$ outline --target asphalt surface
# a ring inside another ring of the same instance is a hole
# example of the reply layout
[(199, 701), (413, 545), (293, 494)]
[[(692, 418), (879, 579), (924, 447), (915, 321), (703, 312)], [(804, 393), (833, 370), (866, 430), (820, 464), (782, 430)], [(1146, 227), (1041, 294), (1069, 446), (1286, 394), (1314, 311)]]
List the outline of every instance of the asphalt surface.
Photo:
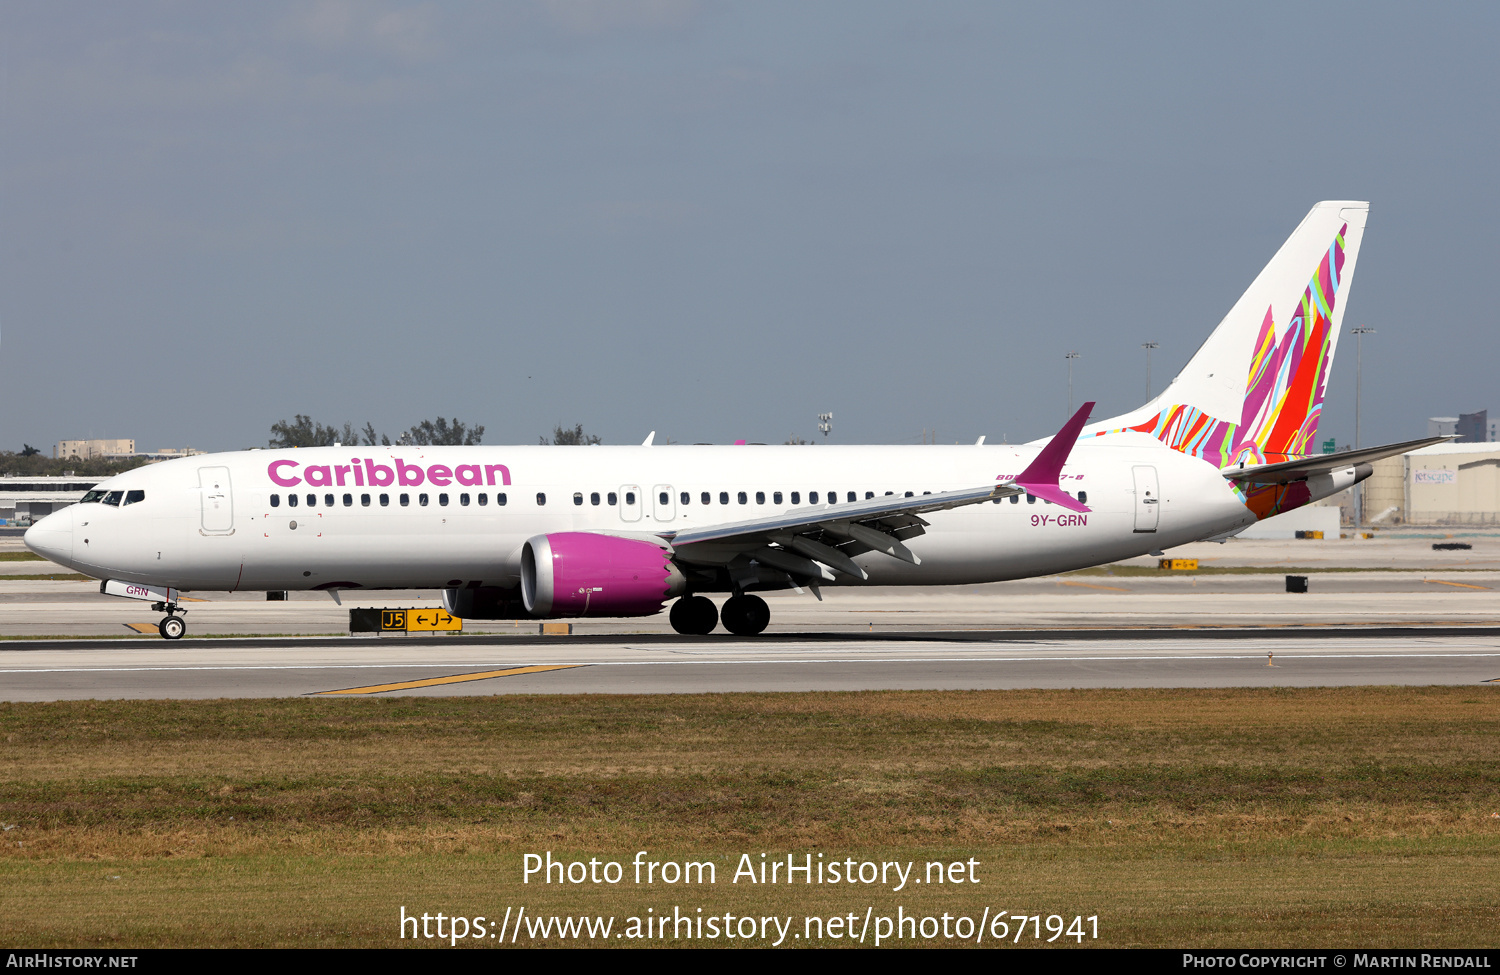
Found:
[(1436, 626), (1265, 630), (956, 632), (933, 638), (916, 635), (789, 634), (768, 638), (641, 636), (623, 641), (613, 637), (351, 637), (285, 640), (59, 641), (13, 642), (0, 651), (0, 698), (13, 701), (82, 698), (205, 698), (242, 697), (501, 694), (514, 693), (689, 693), (693, 692), (1074, 687), (1202, 687), (1473, 684), (1500, 687), (1500, 627)]
[[(67, 571), (43, 562), (0, 561), (0, 700), (295, 696), (339, 691), (364, 694), (614, 693), (959, 688), (1296, 686), (1370, 684), (1476, 684), (1500, 677), (1500, 532), (1468, 533), (1469, 550), (1432, 550), (1435, 534), (1414, 532), (1372, 540), (1256, 542), (1190, 546), (1170, 555), (1199, 558), (1203, 568), (1258, 568), (1261, 574), (1140, 571), (1155, 560), (1133, 560), (1096, 573), (947, 588), (824, 588), (822, 601), (792, 592), (766, 594), (773, 622), (762, 637), (682, 637), (672, 633), (665, 614), (649, 618), (573, 621), (573, 635), (540, 637), (536, 621), (465, 621), (464, 635), (352, 637), (346, 635), (351, 606), (434, 607), (437, 592), (348, 593), (340, 606), (323, 594), (294, 593), (289, 601), (269, 603), (261, 593), (198, 593), (187, 603), (188, 638), (171, 644), (154, 633), (158, 616), (144, 603), (99, 595), (97, 582), (45, 578)], [(1310, 592), (1286, 593), (1285, 574), (1308, 574)]]

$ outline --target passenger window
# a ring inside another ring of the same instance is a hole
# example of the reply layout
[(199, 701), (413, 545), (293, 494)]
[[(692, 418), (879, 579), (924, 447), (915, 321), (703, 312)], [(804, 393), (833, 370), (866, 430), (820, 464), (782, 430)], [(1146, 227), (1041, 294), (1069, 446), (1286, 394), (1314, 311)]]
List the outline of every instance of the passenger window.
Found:
[[(891, 496), (895, 493), (891, 491), (885, 491), (884, 494), (886, 496)], [(908, 496), (910, 496), (910, 494), (908, 491)]]
[(352, 494), (347, 493), (343, 495), (343, 505), (347, 507), (353, 505), (353, 498)]
[(711, 503), (711, 496), (710, 492), (702, 492), (700, 499), (701, 503), (707, 505)]
[(609, 492), (607, 495), (607, 504), (610, 506), (616, 506), (618, 503), (618, 495), (614, 492)]
[(361, 505), (368, 507), (371, 503), (371, 496), (366, 493), (360, 495)]
[(271, 494), (269, 499), (271, 507), (280, 507), (280, 494)]
[(430, 496), (425, 493), (418, 494), (418, 502), (419, 506), (428, 506), (429, 504)]
[(1010, 503), (1015, 504), (1019, 504), (1019, 495), (1010, 495)]
[(1080, 503), (1087, 504), (1087, 496), (1086, 491), (1080, 490), (1078, 493), (1078, 499)]
[(449, 503), (449, 495), (445, 493), (440, 493), (438, 496), (438, 500), (439, 506), (447, 506)]
[(1036, 500), (1035, 496), (1028, 494), (1027, 493), (1026, 498), (1028, 504), (1035, 504)]
[(756, 503), (760, 505), (765, 504), (765, 492), (759, 490), (755, 495)]
[(782, 493), (778, 491), (773, 493), (773, 503), (779, 505), (783, 503), (783, 497)]
[(748, 503), (747, 492), (741, 491), (737, 493), (738, 504), (744, 505)]
[(486, 506), (488, 503), (488, 497), (487, 493), (479, 493), (477, 497), (477, 501), (480, 506)]
[(690, 504), (690, 492), (680, 492), (680, 503), (685, 506)]
[[(809, 493), (808, 498), (810, 504), (818, 504), (819, 492), (814, 491)], [(796, 496), (794, 493), (793, 498), (795, 503)]]
[(924, 491), (923, 494), (924, 496), (929, 495), (933, 494), (932, 493), (931, 491)]
[(132, 490), (127, 492), (123, 503), (127, 506), (131, 504), (140, 502), (144, 500), (145, 494), (144, 490)]
[(627, 491), (625, 494), (625, 501), (626, 505), (632, 505), (636, 504), (636, 494), (632, 491)]
[(914, 492), (910, 491), (906, 491), (903, 497), (910, 498), (914, 496)]
[(790, 493), (790, 500), (793, 505), (800, 504), (800, 492), (795, 491)]
[[(545, 493), (538, 492), (536, 496), (536, 502), (538, 506), (545, 506), (546, 502), (546, 497)], [(440, 504), (447, 505), (447, 495), (439, 495)]]
[(581, 492), (575, 492), (573, 499), (575, 506), (583, 506), (583, 496)]
[[(460, 506), (468, 506), (471, 502), (471, 496), (467, 493), (461, 493), (459, 497)], [(574, 503), (581, 504), (581, 497), (580, 495)]]
[(728, 492), (720, 492), (720, 504), (726, 505), (729, 504), (729, 496)]
[(601, 498), (599, 492), (592, 492), (590, 495), (590, 501), (592, 505), (597, 506), (601, 504)]
[(324, 496), (324, 505), (327, 507), (334, 507), (336, 503), (335, 496), (332, 494), (328, 494)]
[[(293, 494), (289, 494), (287, 499), (289, 507), (296, 507), (299, 503), (299, 496)], [(111, 503), (107, 497), (106, 499), (106, 503)]]
[(847, 501), (851, 503), (857, 501), (857, 492), (849, 491), (847, 494)]
[(409, 506), (410, 502), (410, 496), (406, 493), (399, 494), (399, 504), (402, 506)]
[(866, 499), (872, 499), (876, 496), (873, 491), (868, 491), (864, 494)]
[(496, 496), (496, 503), (500, 506), (505, 506), (507, 503), (507, 493), (498, 493)]
[(389, 506), (390, 498), (388, 494), (384, 493), (379, 495), (379, 501), (381, 506)]
[(670, 497), (668, 492), (659, 492), (658, 503), (664, 506), (668, 505), (670, 502)]
[(317, 501), (317, 496), (314, 494), (308, 494), (306, 497), (306, 502), (308, 507), (316, 507)]

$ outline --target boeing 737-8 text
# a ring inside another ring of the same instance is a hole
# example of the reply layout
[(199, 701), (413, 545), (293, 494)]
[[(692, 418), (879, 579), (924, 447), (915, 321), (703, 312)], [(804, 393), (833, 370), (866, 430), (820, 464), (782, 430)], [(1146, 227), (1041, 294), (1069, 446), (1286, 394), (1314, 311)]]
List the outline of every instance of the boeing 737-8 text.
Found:
[[(163, 637), (182, 636), (181, 591), (310, 590), (441, 589), (447, 610), (458, 617), (489, 619), (652, 615), (671, 604), (671, 623), (681, 633), (760, 633), (770, 612), (754, 591), (839, 585), (957, 585), (1051, 574), (1235, 533), (1261, 519), (1333, 494), (1370, 475), (1369, 461), (1431, 442), (1421, 441), (1334, 455), (1310, 455), (1368, 210), (1364, 202), (1323, 202), (1314, 207), (1176, 379), (1155, 399), (1131, 413), (1089, 425), (1090, 402), (1049, 439), (1021, 446), (683, 446), (503, 447), (339, 446), (193, 456), (130, 471), (101, 483), (79, 503), (44, 518), (27, 532), (26, 545), (49, 559), (100, 579), (102, 592), (158, 603)], [(707, 594), (730, 594), (720, 609)]]

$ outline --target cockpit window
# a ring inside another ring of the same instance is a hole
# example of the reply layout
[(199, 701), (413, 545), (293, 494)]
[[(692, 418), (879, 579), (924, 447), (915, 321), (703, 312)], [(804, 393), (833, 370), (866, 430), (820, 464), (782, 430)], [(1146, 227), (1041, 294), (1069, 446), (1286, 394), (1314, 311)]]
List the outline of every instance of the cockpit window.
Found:
[(103, 503), (112, 506), (119, 506), (121, 502), (124, 492), (120, 491), (110, 491), (103, 499)]
[(80, 503), (90, 503), (101, 502), (105, 496), (107, 492), (98, 490), (90, 490), (85, 494)]
[(145, 490), (131, 490), (126, 493), (124, 501), (124, 505), (129, 505), (144, 501), (145, 497)]

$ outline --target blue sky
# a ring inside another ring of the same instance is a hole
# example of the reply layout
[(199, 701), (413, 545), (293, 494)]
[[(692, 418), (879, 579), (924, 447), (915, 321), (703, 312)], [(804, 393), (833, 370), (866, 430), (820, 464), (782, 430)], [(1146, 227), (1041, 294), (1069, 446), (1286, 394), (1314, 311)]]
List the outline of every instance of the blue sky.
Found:
[[(1370, 199), (1373, 210), (1344, 323), (1375, 326), (1365, 345), (1364, 441), (1422, 436), (1427, 416), (1499, 407), (1488, 271), (1496, 266), (1496, 7), (1485, 5), (1288, 4), (706, 3), (684, 0), (422, 3), (324, 1), (304, 3), (0, 3), (0, 449), (88, 436), (134, 437), (140, 445), (229, 449), (265, 443), (270, 423), (296, 413), (392, 431), (440, 414), (486, 425), (486, 443), (531, 442), (557, 424), (581, 422), (608, 442), (780, 440), (816, 435), (816, 413), (833, 411), (835, 442), (1028, 439), (1053, 432), (1067, 410), (1066, 352), (1076, 348), (1075, 399), (1097, 398), (1101, 417), (1145, 399), (1144, 341), (1156, 341), (1156, 388), (1184, 363), (1311, 205), (1321, 199)], [(1340, 345), (1321, 435), (1353, 439), (1353, 340)]]

